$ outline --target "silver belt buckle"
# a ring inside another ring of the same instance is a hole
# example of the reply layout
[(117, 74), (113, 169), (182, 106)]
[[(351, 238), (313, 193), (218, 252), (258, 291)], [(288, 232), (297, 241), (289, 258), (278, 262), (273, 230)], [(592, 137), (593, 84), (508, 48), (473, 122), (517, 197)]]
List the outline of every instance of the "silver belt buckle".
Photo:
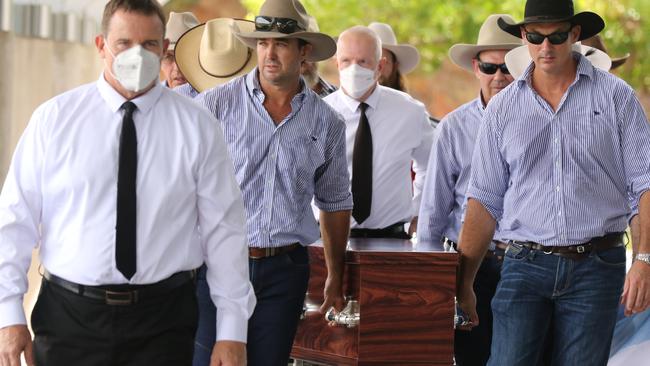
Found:
[(577, 253), (580, 253), (581, 254), (585, 252), (585, 246), (583, 245), (578, 245), (576, 248)]

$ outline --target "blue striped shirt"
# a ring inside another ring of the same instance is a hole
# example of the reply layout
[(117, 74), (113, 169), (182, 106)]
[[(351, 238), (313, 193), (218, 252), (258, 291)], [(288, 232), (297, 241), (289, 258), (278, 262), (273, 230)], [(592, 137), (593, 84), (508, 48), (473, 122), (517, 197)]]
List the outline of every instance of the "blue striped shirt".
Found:
[(470, 178), (472, 156), (478, 132), (484, 112), (481, 96), (461, 106), (444, 117), (436, 129), (433, 145), (428, 162), (427, 175), (424, 185), (419, 213), (417, 235), (420, 241), (429, 241), (440, 242), (444, 236), (457, 243), (463, 217), (465, 197)]
[(190, 83), (185, 83), (172, 89), (174, 91), (178, 93), (179, 94), (183, 95), (192, 99), (199, 95), (199, 92), (190, 85)]
[(575, 54), (578, 59), (576, 78), (562, 98), (556, 112), (531, 87), (532, 66), (517, 80), (494, 97), (487, 107), (473, 156), (472, 171), (467, 197), (480, 201), (499, 223), (501, 237), (516, 240), (529, 240), (548, 245), (569, 245), (585, 242), (591, 238), (625, 230), (628, 216), (637, 205), (641, 194), (650, 188), (650, 126), (643, 109), (630, 86), (617, 77), (595, 68), (581, 55)]
[(312, 197), (320, 209), (330, 212), (352, 209), (352, 199), (350, 191), (350, 180), (347, 169), (345, 141), (345, 125), (343, 119), (301, 81), (301, 91), (291, 101), (292, 112), (276, 126), (263, 105), (265, 96), (260, 87), (257, 68), (248, 74), (219, 87), (202, 92), (195, 100), (208, 108), (221, 122), (224, 134), (243, 196), (247, 215), (247, 224), (249, 245), (253, 247), (276, 247), (295, 242), (310, 244), (319, 238), (319, 230), (310, 207)]

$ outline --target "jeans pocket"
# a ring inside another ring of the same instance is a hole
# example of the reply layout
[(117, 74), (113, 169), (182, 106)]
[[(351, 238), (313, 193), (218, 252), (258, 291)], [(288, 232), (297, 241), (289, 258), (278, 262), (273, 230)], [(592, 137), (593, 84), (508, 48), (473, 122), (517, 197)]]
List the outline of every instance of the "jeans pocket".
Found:
[(505, 253), (505, 257), (506, 257), (512, 260), (521, 261), (527, 258), (530, 251), (530, 249), (520, 244), (513, 243), (509, 243), (508, 247), (506, 249)]
[(596, 252), (592, 252), (591, 257), (598, 263), (610, 267), (624, 267), (626, 264), (626, 256), (625, 247), (618, 247), (614, 248), (608, 249), (602, 251)]

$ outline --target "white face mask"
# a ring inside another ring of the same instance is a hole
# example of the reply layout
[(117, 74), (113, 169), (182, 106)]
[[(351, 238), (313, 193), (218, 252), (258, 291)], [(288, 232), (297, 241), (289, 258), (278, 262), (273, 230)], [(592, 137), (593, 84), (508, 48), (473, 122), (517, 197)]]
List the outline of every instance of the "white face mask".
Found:
[(121, 52), (116, 57), (107, 45), (105, 46), (113, 57), (112, 71), (108, 70), (111, 74), (126, 90), (137, 93), (145, 88), (158, 78), (160, 70), (160, 57), (152, 52), (145, 49), (139, 44)]
[(357, 64), (351, 64), (351, 65), (339, 71), (340, 82), (347, 95), (355, 99), (360, 97), (376, 84), (375, 71), (362, 67)]

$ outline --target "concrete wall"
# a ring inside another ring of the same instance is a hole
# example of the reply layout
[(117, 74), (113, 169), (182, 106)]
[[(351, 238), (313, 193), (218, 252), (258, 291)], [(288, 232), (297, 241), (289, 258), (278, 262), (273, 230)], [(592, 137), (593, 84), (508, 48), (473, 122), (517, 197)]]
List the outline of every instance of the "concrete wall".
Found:
[(4, 180), (15, 146), (34, 109), (43, 102), (64, 91), (97, 79), (103, 66), (94, 45), (60, 42), (51, 40), (19, 37), (12, 33), (0, 32), (0, 93), (0, 177)]

